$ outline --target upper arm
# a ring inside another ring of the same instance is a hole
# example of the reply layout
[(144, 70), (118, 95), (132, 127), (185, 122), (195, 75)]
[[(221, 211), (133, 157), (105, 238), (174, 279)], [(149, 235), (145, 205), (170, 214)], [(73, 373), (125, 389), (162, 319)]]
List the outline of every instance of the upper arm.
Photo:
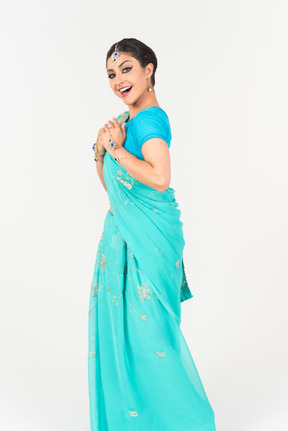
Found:
[(134, 131), (135, 137), (142, 152), (144, 159), (153, 167), (156, 180), (160, 188), (165, 190), (169, 186), (171, 177), (170, 154), (169, 150), (171, 138), (171, 133), (169, 121), (159, 114), (152, 111), (145, 111), (139, 112), (135, 118), (134, 127)]
[(142, 149), (142, 153), (145, 160), (153, 167), (158, 178), (159, 184), (161, 186), (165, 189), (169, 186), (171, 179), (171, 169), (170, 154), (168, 146), (166, 141), (160, 138), (153, 138), (148, 140), (143, 144)]

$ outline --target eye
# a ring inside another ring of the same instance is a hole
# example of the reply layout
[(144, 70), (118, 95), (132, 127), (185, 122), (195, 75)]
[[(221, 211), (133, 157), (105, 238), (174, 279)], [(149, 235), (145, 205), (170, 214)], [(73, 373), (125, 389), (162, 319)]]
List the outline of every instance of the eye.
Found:
[[(132, 67), (128, 67), (124, 68), (122, 72), (124, 73), (128, 73), (133, 67), (132, 65)], [(108, 76), (109, 79), (112, 79), (116, 76), (114, 75), (116, 74), (112, 73), (109, 75)], [(125, 71), (127, 72), (124, 72)]]
[[(128, 70), (128, 72), (133, 68), (131, 67), (127, 67), (123, 69), (123, 71), (124, 73), (124, 70)], [(126, 71), (125, 73), (127, 73)]]

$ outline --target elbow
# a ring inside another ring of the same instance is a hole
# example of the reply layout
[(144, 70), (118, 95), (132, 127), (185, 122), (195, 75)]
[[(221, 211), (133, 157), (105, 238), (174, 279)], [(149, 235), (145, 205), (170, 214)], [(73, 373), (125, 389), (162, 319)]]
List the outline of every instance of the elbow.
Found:
[(154, 188), (161, 193), (162, 193), (169, 187), (170, 183), (170, 178), (166, 178), (162, 176), (163, 177), (159, 177), (155, 183), (155, 184)]

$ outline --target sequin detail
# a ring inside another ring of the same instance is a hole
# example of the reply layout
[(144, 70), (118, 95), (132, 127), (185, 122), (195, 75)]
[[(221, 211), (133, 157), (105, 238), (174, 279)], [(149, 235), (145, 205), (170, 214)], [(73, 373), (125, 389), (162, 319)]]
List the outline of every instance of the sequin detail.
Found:
[(166, 356), (165, 352), (156, 352), (158, 356), (163, 358), (164, 357)]
[(130, 415), (133, 417), (139, 416), (137, 415), (139, 414), (135, 411), (129, 411)]
[(88, 351), (88, 357), (95, 358), (95, 353), (93, 352)]

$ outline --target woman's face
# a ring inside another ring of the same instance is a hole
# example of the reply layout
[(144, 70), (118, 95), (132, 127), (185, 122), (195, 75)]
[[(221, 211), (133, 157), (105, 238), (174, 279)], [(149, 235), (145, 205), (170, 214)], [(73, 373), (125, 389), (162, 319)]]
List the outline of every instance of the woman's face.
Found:
[[(112, 89), (116, 96), (117, 96), (123, 100), (125, 104), (130, 105), (137, 104), (137, 102), (145, 97), (148, 88), (150, 84), (150, 80), (153, 70), (153, 64), (151, 63), (145, 67), (145, 71), (141, 66), (138, 60), (127, 53), (120, 52), (120, 56), (118, 58), (118, 63), (114, 63), (110, 57), (107, 62), (107, 73), (111, 89)], [(121, 91), (123, 89), (127, 88), (128, 91)]]

